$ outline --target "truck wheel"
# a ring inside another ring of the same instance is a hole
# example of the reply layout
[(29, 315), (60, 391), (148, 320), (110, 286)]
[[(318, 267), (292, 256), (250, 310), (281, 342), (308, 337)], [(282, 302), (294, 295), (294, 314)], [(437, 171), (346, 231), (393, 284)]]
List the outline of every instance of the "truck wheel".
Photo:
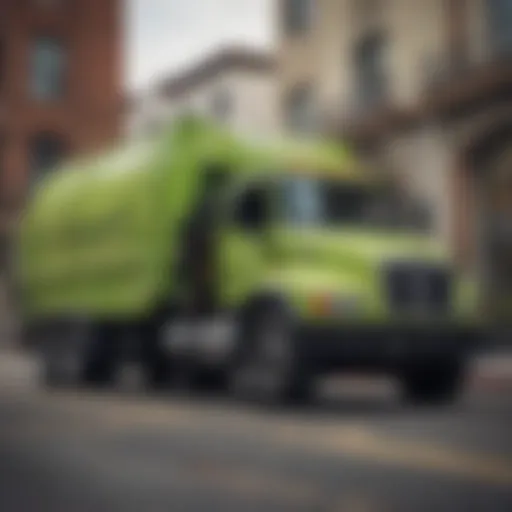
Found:
[(188, 376), (185, 379), (185, 386), (192, 392), (198, 393), (202, 396), (223, 395), (228, 387), (228, 377), (225, 369), (209, 368), (189, 368)]
[(447, 360), (427, 361), (412, 364), (405, 370), (402, 378), (406, 400), (410, 403), (417, 404), (439, 404), (448, 403), (454, 401), (462, 389), (464, 381), (465, 362), (456, 358)]
[(113, 382), (117, 365), (118, 357), (116, 340), (111, 337), (106, 331), (95, 329), (90, 325), (76, 323), (63, 329), (55, 329), (50, 332), (43, 346), (42, 357), (43, 383), (50, 388), (67, 388), (86, 384), (95, 386), (104, 385)]
[(143, 364), (144, 382), (145, 386), (148, 390), (157, 392), (166, 390), (170, 387), (171, 381), (171, 363), (158, 353), (156, 351), (148, 355)]
[(87, 328), (83, 335), (85, 338), (83, 342), (83, 363), (81, 376), (79, 378), (81, 384), (97, 387), (102, 387), (115, 384), (115, 382), (120, 361), (121, 349), (121, 342), (117, 329), (107, 326), (99, 325), (101, 326)]
[(171, 381), (172, 369), (170, 356), (165, 352), (161, 338), (161, 334), (157, 324), (155, 324), (143, 329), (140, 335), (141, 364), (145, 387), (151, 391), (163, 391), (169, 388)]
[(68, 387), (78, 382), (79, 368), (81, 364), (81, 356), (78, 350), (74, 350), (68, 340), (69, 333), (65, 333), (60, 329), (48, 327), (45, 331), (43, 340), (41, 338), (41, 349), (40, 353), (42, 382), (44, 386), (51, 389)]
[(312, 387), (311, 382), (311, 374), (308, 370), (297, 349), (293, 334), (293, 327), (288, 317), (279, 306), (273, 305), (262, 309), (245, 323), (237, 357), (235, 361), (230, 380), (230, 386), (234, 396), (244, 399), (261, 401), (269, 405), (285, 405), (305, 403), (310, 399)]

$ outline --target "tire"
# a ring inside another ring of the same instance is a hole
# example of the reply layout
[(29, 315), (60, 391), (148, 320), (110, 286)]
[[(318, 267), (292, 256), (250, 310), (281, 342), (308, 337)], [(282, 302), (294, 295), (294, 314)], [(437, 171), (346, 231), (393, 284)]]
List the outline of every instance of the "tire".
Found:
[(210, 396), (221, 395), (225, 393), (229, 386), (227, 373), (225, 369), (219, 368), (189, 367), (188, 370), (188, 374), (184, 379), (189, 390), (202, 396)]
[(90, 386), (98, 388), (110, 386), (115, 384), (121, 358), (121, 342), (119, 330), (112, 326), (108, 325), (101, 325), (96, 327), (92, 326), (85, 332), (85, 338), (83, 344), (83, 365), (81, 374), (79, 377), (79, 383), (83, 385)]
[(145, 388), (150, 391), (159, 392), (167, 390), (171, 384), (171, 378), (173, 374), (172, 362), (168, 354), (164, 352), (161, 336), (161, 332), (158, 322), (148, 326), (144, 326), (139, 333), (139, 343), (140, 349), (142, 370)]
[(71, 384), (76, 382), (72, 375), (73, 370), (69, 370), (68, 363), (64, 362), (61, 357), (51, 352), (47, 349), (44, 349), (41, 355), (42, 363), (41, 361), (42, 385), (48, 389), (58, 389), (70, 387)]
[(53, 389), (69, 388), (78, 384), (82, 374), (83, 358), (82, 347), (77, 347), (76, 326), (66, 325), (59, 323), (54, 323), (51, 325), (46, 325), (40, 341), (40, 351), (42, 371), (42, 383), (46, 388)]
[(31, 333), (31, 338), (36, 341), (31, 341), (37, 348), (36, 352), (39, 357), (40, 367), (40, 380), (43, 387), (48, 388), (59, 388), (64, 386), (66, 382), (68, 373), (65, 369), (66, 366), (61, 359), (61, 346), (63, 342), (62, 333), (57, 330), (53, 325), (46, 324), (35, 332)]
[(95, 328), (90, 324), (74, 322), (63, 327), (61, 326), (48, 330), (43, 343), (42, 354), (42, 370), (43, 384), (49, 388), (67, 388), (85, 386), (101, 387), (114, 383), (118, 359), (118, 342), (108, 328)]
[(242, 338), (239, 342), (239, 350), (231, 371), (230, 386), (233, 395), (244, 400), (263, 402), (267, 405), (294, 405), (305, 404), (311, 399), (312, 383), (312, 376), (299, 352), (294, 333), (293, 324), (289, 317), (280, 305), (272, 304), (261, 307), (247, 319), (243, 326)]
[(439, 405), (454, 402), (462, 390), (464, 382), (465, 372), (465, 361), (456, 358), (451, 359), (442, 359), (426, 361), (411, 364), (403, 373), (402, 380), (405, 394), (405, 398), (408, 403), (419, 405)]

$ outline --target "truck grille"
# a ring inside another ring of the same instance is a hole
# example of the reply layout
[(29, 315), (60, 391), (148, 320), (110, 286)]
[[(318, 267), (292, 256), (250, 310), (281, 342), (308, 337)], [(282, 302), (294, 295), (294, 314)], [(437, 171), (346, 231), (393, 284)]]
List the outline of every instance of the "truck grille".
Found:
[(434, 315), (444, 314), (449, 312), (451, 301), (452, 282), (449, 271), (445, 268), (424, 264), (401, 263), (389, 265), (386, 271), (386, 288), (389, 305), (392, 311), (399, 313), (416, 313)]

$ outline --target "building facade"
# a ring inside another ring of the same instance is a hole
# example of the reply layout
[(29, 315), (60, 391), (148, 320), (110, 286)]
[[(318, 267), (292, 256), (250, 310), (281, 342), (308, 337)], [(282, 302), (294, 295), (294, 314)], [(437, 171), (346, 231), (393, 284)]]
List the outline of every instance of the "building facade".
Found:
[(249, 135), (270, 134), (277, 128), (277, 101), (274, 60), (271, 56), (256, 50), (244, 48), (229, 48), (218, 51), (186, 71), (163, 80), (155, 86), (132, 97), (128, 111), (127, 129), (129, 138), (136, 138), (145, 136), (161, 130), (175, 118), (185, 114), (195, 114), (210, 118), (237, 132)]
[(512, 295), (512, 1), (502, 0), (276, 0), (276, 15), (279, 27), (278, 70), (279, 104), (284, 126), (293, 131), (333, 130), (380, 164), (395, 171), (415, 196), (429, 206), (435, 232), (452, 250), (460, 266), (480, 276), (494, 293)]
[(122, 0), (0, 0), (0, 327), (6, 327), (9, 317), (2, 304), (6, 303), (5, 271), (8, 264), (9, 242), (17, 215), (30, 188), (45, 173), (65, 157), (96, 150), (119, 135), (122, 111), (120, 96), (122, 76)]
[(0, 182), (1, 199), (0, 223), (5, 231), (30, 187), (45, 171), (70, 154), (92, 151), (118, 136), (121, 117), (120, 93), (122, 76), (121, 61), (122, 0), (33, 0), (29, 1), (1, 0), (0, 5)]

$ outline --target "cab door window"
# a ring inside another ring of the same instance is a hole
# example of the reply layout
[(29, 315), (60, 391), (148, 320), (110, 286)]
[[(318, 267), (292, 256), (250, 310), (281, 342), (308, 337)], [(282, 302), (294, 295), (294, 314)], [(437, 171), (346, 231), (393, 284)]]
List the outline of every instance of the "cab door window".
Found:
[(241, 195), (236, 202), (234, 212), (234, 222), (237, 227), (247, 232), (260, 232), (266, 227), (270, 219), (270, 200), (268, 190), (264, 185), (256, 185), (247, 188)]

